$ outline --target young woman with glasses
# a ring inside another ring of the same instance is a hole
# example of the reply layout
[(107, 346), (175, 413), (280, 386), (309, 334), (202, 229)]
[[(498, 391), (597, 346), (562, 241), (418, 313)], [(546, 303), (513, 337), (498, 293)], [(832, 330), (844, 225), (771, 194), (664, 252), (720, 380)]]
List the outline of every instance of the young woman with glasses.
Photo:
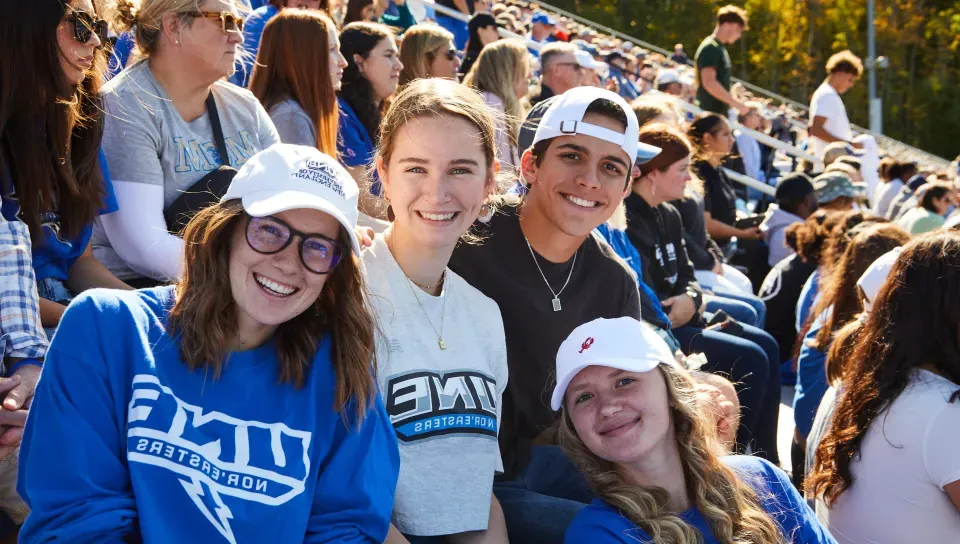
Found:
[[(19, 490), (32, 511), (19, 536), (27, 541), (53, 538), (73, 542), (135, 541), (164, 543), (261, 542), (381, 542), (386, 538), (399, 465), (396, 439), (375, 384), (374, 321), (367, 304), (356, 233), (358, 186), (336, 161), (311, 147), (279, 144), (252, 157), (234, 178), (222, 200), (198, 213), (186, 227), (183, 275), (175, 285), (129, 292), (99, 290), (79, 296), (68, 310), (50, 351), (23, 446)], [(62, 444), (84, 444), (75, 455), (63, 456)]]
[(378, 377), (390, 417), (400, 442), (401, 466), (389, 544), (432, 542), (438, 537), (450, 542), (506, 542), (507, 536), (502, 510), (492, 492), (494, 474), (503, 470), (498, 443), (502, 395), (508, 379), (504, 330), (498, 305), (446, 267), (457, 243), (470, 243), (469, 230), (496, 191), (497, 164), (493, 118), (482, 98), (468, 88), (447, 79), (416, 80), (400, 92), (385, 116), (375, 165), (395, 219), (383, 235), (378, 235), (363, 257), (375, 309), (383, 336), (377, 340)]
[(404, 33), (400, 48), (400, 59), (404, 66), (400, 73), (400, 79), (399, 83), (401, 87), (416, 79), (437, 77), (459, 81), (459, 75), (460, 59), (454, 43), (453, 34), (438, 25), (431, 23), (414, 25)]
[(178, 199), (189, 193), (220, 196), (229, 180), (219, 167), (239, 168), (253, 155), (280, 140), (266, 111), (252, 94), (222, 81), (233, 72), (245, 22), (232, 0), (143, 0), (121, 0), (134, 3), (133, 20), (139, 59), (104, 87), (105, 125), (103, 147), (112, 176), (120, 211), (104, 218), (94, 234), (94, 254), (117, 276), (141, 286), (178, 278), (183, 242), (177, 235), (188, 209), (198, 210), (201, 206), (186, 207)]

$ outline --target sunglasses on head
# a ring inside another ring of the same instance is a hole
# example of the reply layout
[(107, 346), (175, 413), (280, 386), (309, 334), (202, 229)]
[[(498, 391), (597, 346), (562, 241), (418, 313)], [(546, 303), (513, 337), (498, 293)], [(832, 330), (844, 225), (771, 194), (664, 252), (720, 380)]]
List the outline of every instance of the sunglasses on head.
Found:
[(83, 11), (76, 11), (67, 15), (65, 20), (73, 24), (74, 30), (74, 37), (80, 44), (87, 44), (95, 33), (101, 43), (99, 47), (103, 47), (107, 43), (108, 37), (108, 26), (106, 21), (101, 19), (97, 19), (92, 15)]
[(301, 262), (306, 269), (316, 274), (326, 274), (332, 271), (342, 259), (344, 250), (340, 242), (319, 234), (308, 234), (295, 230), (286, 223), (278, 218), (270, 216), (264, 217), (254, 217), (247, 215), (246, 239), (250, 248), (259, 253), (269, 255), (279, 253), (292, 243), (294, 236), (300, 237), (299, 248), (299, 254)]
[(193, 11), (185, 14), (195, 17), (199, 17), (209, 19), (219, 19), (221, 26), (222, 32), (242, 32), (244, 27), (245, 18), (227, 11)]

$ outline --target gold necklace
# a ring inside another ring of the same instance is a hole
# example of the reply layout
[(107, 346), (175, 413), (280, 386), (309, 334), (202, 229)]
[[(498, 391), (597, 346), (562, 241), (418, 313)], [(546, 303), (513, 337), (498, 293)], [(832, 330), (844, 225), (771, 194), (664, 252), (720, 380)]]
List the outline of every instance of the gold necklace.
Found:
[[(425, 317), (437, 337), (437, 342), (440, 349), (445, 351), (446, 345), (442, 337), (445, 313), (445, 304), (448, 297), (449, 293), (444, 294), (441, 289), (441, 296), (443, 296), (443, 300), (440, 327), (439, 332), (433, 324), (421, 301), (414, 288), (414, 284), (422, 289), (424, 287), (410, 279), (402, 269), (397, 261), (397, 264), (407, 281), (412, 293)], [(392, 244), (385, 238), (386, 245), (396, 261), (395, 253), (392, 248)], [(445, 269), (438, 283), (434, 285), (434, 288), (443, 285), (445, 278)]]

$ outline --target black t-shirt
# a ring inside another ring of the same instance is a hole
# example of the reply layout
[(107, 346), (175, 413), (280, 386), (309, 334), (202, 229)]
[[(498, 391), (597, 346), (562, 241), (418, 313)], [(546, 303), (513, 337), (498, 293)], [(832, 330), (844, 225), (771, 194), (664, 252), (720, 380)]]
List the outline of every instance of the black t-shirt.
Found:
[[(704, 184), (704, 208), (706, 212), (710, 212), (712, 218), (731, 226), (735, 225), (736, 219), (736, 193), (721, 169), (715, 168), (706, 161), (700, 160), (694, 164), (695, 171)], [(718, 239), (716, 243), (725, 244), (728, 240)]]
[(786, 359), (793, 353), (797, 336), (795, 311), (803, 286), (809, 277), (817, 268), (817, 264), (804, 262), (796, 253), (779, 262), (768, 274), (761, 285), (759, 296), (767, 306), (767, 316), (764, 329), (777, 341), (782, 358)]
[(688, 257), (683, 239), (683, 227), (679, 212), (670, 203), (664, 203), (652, 208), (641, 196), (631, 193), (625, 200), (627, 223), (627, 235), (641, 257), (644, 281), (653, 289), (661, 300), (685, 293), (688, 288), (700, 290), (696, 280), (693, 266)]
[[(527, 464), (532, 443), (556, 422), (558, 414), (550, 409), (550, 399), (555, 382), (556, 355), (560, 345), (577, 326), (595, 319), (628, 316), (641, 320), (639, 296), (635, 279), (609, 246), (591, 234), (577, 251), (576, 262), (552, 263), (537, 255), (535, 263), (521, 230), (516, 207), (506, 206), (498, 211), (488, 224), (478, 230), (484, 241), (479, 244), (460, 243), (454, 252), (449, 265), (452, 270), (499, 305), (504, 324), (508, 359), (509, 379), (503, 396), (502, 417), (499, 439), (505, 478), (511, 478)], [(562, 288), (573, 265), (569, 283), (560, 296), (561, 311), (553, 311), (552, 295), (538, 269), (537, 262), (555, 292)]]
[(722, 263), (724, 257), (722, 251), (710, 237), (705, 228), (704, 206), (703, 197), (695, 194), (686, 196), (682, 199), (670, 202), (680, 213), (684, 229), (684, 239), (688, 256), (696, 270), (712, 271), (718, 261)]

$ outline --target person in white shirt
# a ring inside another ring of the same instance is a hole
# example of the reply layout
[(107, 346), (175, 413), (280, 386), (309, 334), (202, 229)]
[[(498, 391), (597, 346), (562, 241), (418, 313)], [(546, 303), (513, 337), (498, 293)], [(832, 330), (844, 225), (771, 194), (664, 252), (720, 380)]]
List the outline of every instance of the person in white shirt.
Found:
[(842, 363), (840, 394), (833, 418), (816, 451), (814, 469), (805, 487), (809, 496), (817, 501), (817, 513), (840, 544), (875, 544), (960, 542), (960, 413), (960, 354), (955, 340), (960, 321), (960, 232), (940, 231), (917, 238), (905, 246), (874, 302), (856, 344)]
[(853, 87), (863, 71), (862, 60), (848, 50), (834, 54), (829, 58), (826, 67), (828, 77), (814, 93), (811, 100), (810, 113), (811, 123), (809, 131), (813, 154), (818, 158), (822, 157), (825, 149), (829, 143), (841, 141), (849, 143), (859, 149), (863, 144), (853, 142), (853, 134), (841, 96)]
[(388, 544), (405, 544), (438, 537), (450, 542), (507, 542), (504, 515), (493, 493), (494, 474), (503, 470), (498, 441), (501, 417), (501, 401), (508, 374), (504, 327), (498, 305), (447, 267), (453, 252), (482, 212), (489, 212), (487, 201), (496, 191), (496, 124), (491, 111), (478, 93), (451, 80), (435, 78), (412, 81), (394, 100), (383, 120), (375, 164), (393, 224), (363, 254), (372, 305), (382, 333), (376, 343), (379, 383), (391, 422), (399, 438), (401, 463)]
[[(737, 147), (744, 165), (745, 172), (747, 176), (759, 181), (766, 182), (766, 177), (763, 172), (761, 152), (759, 143), (752, 135), (742, 131), (737, 131), (736, 137)], [(756, 102), (747, 102), (748, 112), (739, 116), (739, 123), (750, 130), (758, 130), (762, 128), (763, 120), (760, 114), (763, 105)]]

